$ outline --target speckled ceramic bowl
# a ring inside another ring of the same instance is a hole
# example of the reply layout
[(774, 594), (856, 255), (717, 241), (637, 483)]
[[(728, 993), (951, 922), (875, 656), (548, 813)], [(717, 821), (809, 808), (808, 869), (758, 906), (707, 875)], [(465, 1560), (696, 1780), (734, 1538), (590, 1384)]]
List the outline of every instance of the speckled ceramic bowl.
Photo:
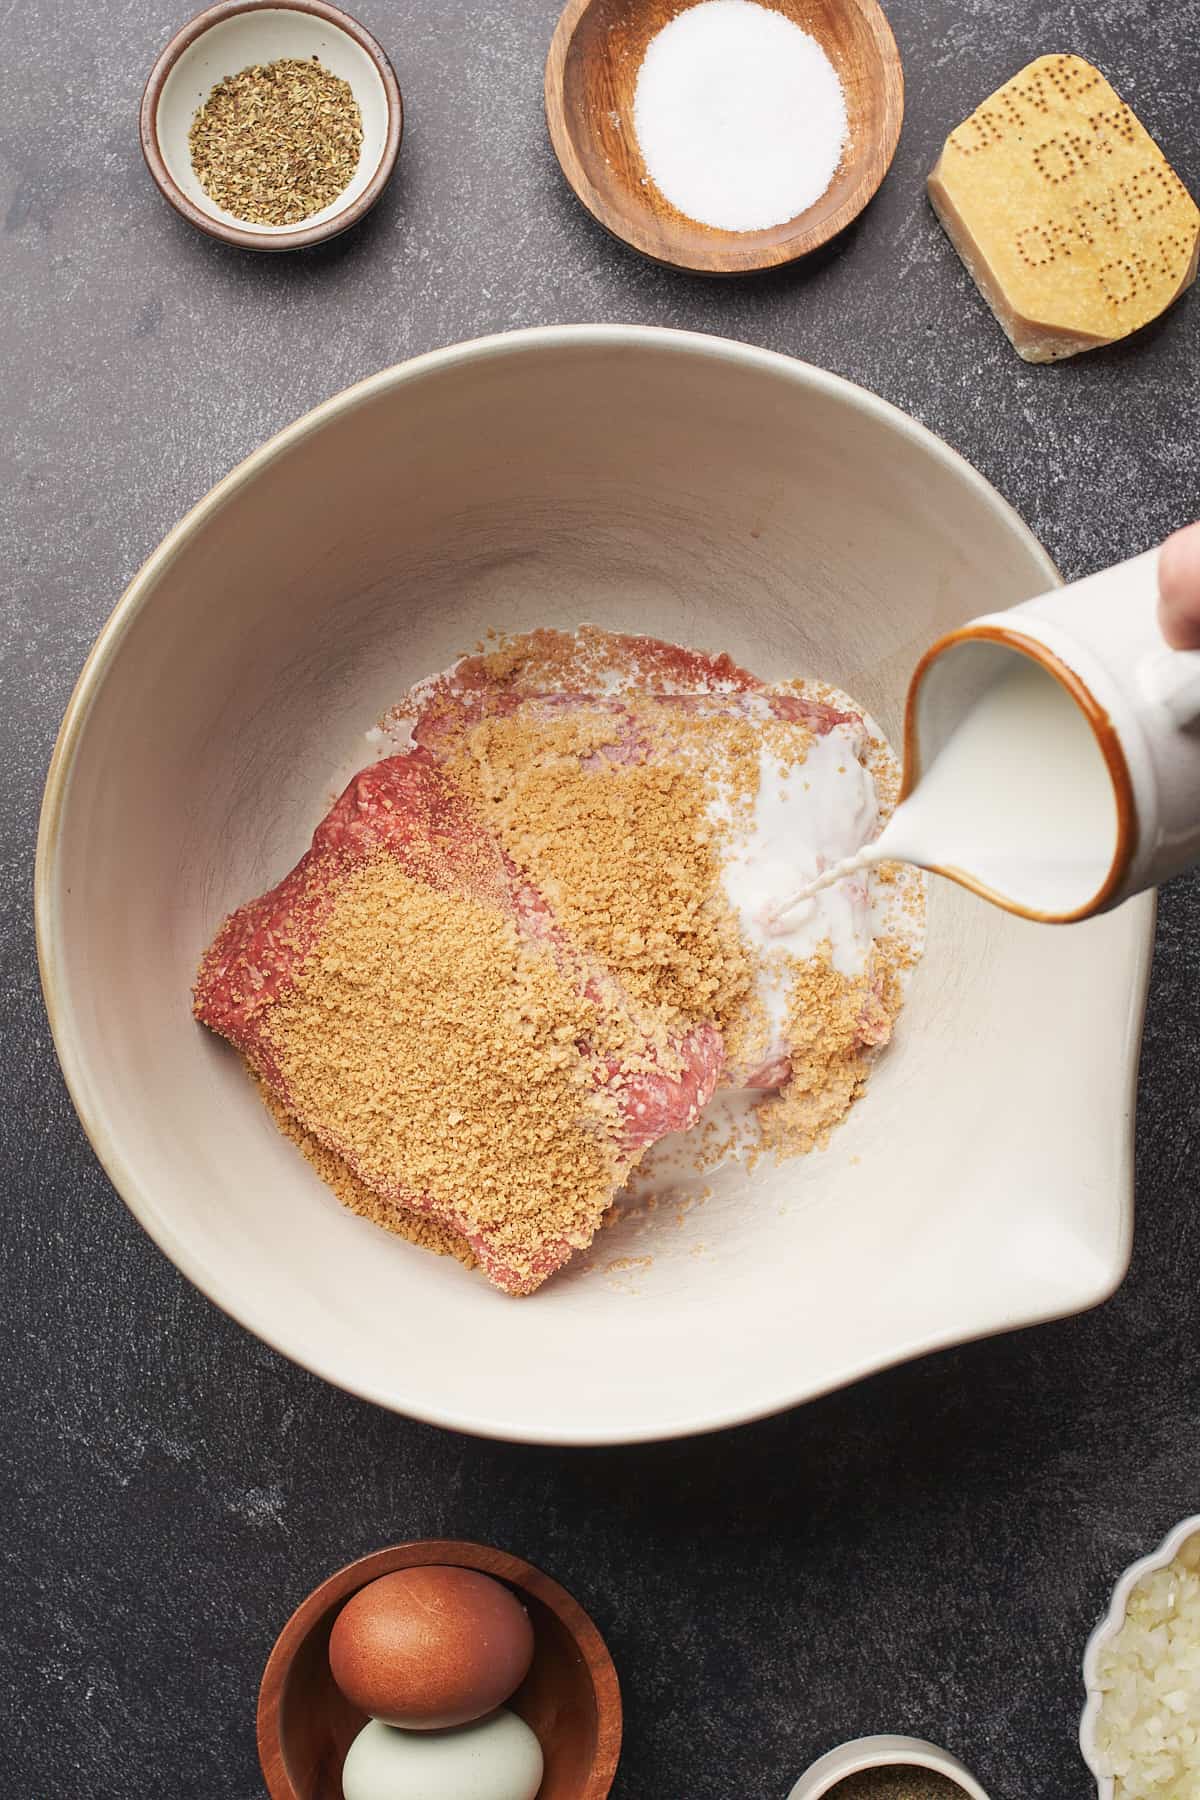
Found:
[(1113, 1779), (1099, 1771), (1098, 1727), (1102, 1696), (1098, 1680), (1099, 1661), (1104, 1648), (1120, 1630), (1124, 1622), (1129, 1599), (1138, 1582), (1151, 1571), (1168, 1566), (1189, 1539), (1200, 1532), (1200, 1515), (1193, 1515), (1183, 1520), (1170, 1531), (1157, 1549), (1134, 1563), (1122, 1574), (1115, 1586), (1109, 1608), (1090, 1636), (1083, 1659), (1083, 1677), (1087, 1697), (1080, 1725), (1080, 1746), (1083, 1757), (1096, 1780), (1098, 1800), (1113, 1800), (1115, 1787)]
[[(159, 56), (147, 82), (141, 106), (140, 136), (148, 169), (163, 195), (181, 216), (207, 234), (243, 248), (275, 252), (311, 246), (341, 233), (362, 218), (380, 197), (395, 165), (403, 129), (403, 106), (395, 73), (381, 46), (356, 20), (326, 0), (221, 0), (184, 24)], [(347, 187), (326, 207), (292, 225), (251, 224), (218, 205), (203, 188), (192, 167), (188, 136), (195, 113), (217, 83), (247, 67), (281, 59), (318, 60), (327, 69), (350, 84), (362, 116), (363, 140), (357, 171)]]
[(705, 1430), (772, 1412), (934, 1347), (1076, 1311), (1107, 1297), (1125, 1272), (1130, 1237), (1132, 1097), (1153, 914), (1149, 895), (1069, 930), (1033, 926), (935, 882), (926, 950), (896, 1036), (859, 1103), (822, 1153), (708, 1176), (692, 1204), (627, 1217), (530, 1300), (512, 1301), (451, 1260), (437, 1259), (345, 1212), (267, 1115), (235, 1055), (192, 1020), (189, 992), (200, 957), (224, 914), (292, 866), (334, 793), (375, 754), (365, 734), (416, 678), (443, 667), (488, 630), (596, 623), (723, 651), (769, 680), (808, 672), (845, 688), (896, 738), (911, 667), (925, 644), (957, 623), (1039, 592), (1056, 579), (1046, 553), (990, 486), (934, 436), (862, 389), (784, 357), (714, 338), (615, 325), (519, 332), (433, 353), (359, 384), (288, 428), (224, 481), (167, 537), (131, 585), (99, 639), (72, 698), (48, 777), (35, 882), (40, 958), (54, 1040), (78, 1111), (116, 1187), (168, 1255), (219, 1304), (289, 1356), (365, 1398), (460, 1430), (550, 1442), (627, 1442)]

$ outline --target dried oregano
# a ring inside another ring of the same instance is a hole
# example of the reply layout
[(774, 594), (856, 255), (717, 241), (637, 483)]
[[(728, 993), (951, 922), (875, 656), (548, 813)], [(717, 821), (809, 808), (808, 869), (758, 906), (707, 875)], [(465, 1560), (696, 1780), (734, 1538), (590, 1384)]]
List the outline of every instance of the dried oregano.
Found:
[(248, 67), (218, 83), (195, 115), (188, 138), (194, 172), (211, 200), (247, 223), (281, 226), (297, 223), (327, 207), (347, 186), (356, 172), (362, 143), (361, 111), (348, 82), (325, 69), (314, 56), (311, 61), (290, 58)]

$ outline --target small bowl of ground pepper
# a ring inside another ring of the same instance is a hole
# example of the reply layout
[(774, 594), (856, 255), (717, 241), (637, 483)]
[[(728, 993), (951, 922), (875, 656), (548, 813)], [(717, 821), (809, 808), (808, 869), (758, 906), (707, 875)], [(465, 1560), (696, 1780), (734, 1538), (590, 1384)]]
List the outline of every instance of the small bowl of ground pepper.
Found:
[(988, 1800), (986, 1792), (954, 1756), (923, 1740), (900, 1736), (880, 1735), (843, 1743), (813, 1764), (790, 1791), (789, 1800)]
[(162, 194), (183, 217), (207, 234), (245, 248), (275, 252), (315, 245), (349, 228), (375, 204), (392, 172), (402, 136), (403, 108), (397, 78), (382, 47), (361, 25), (325, 0), (223, 0), (190, 20), (162, 51), (147, 81), (141, 108), (141, 143), (148, 166)]

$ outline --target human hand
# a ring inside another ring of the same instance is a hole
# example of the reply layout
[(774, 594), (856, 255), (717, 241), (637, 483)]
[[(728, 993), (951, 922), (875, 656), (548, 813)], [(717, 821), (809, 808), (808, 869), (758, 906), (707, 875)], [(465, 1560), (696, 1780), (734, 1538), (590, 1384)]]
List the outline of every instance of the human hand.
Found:
[(1200, 522), (1177, 532), (1164, 542), (1159, 559), (1159, 621), (1164, 636), (1171, 647), (1183, 650), (1200, 650)]

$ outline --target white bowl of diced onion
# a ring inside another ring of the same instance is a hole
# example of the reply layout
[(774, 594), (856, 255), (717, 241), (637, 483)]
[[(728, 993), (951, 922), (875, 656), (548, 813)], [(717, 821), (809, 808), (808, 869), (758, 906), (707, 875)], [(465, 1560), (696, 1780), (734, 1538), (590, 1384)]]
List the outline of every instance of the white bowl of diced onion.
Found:
[(1097, 1783), (1099, 1800), (1200, 1800), (1200, 1514), (1181, 1521), (1154, 1552), (1134, 1563), (1117, 1582), (1108, 1611), (1090, 1637), (1082, 1662), (1087, 1699), (1080, 1726), (1081, 1752)]

